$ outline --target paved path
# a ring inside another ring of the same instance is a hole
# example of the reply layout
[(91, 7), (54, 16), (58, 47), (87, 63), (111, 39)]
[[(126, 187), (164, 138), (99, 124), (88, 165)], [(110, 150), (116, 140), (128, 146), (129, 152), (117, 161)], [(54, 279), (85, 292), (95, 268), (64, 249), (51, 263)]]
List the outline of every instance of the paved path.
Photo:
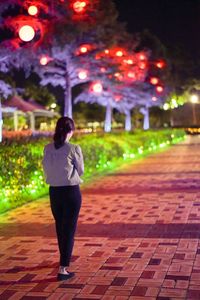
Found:
[(71, 270), (76, 271), (76, 277), (65, 282), (56, 282), (58, 254), (53, 223), (47, 198), (26, 205), (0, 217), (0, 273), (0, 300), (63, 299), (102, 299), (106, 300), (147, 299), (200, 299), (200, 141), (200, 136), (188, 138), (186, 142), (172, 147), (161, 153), (152, 155), (121, 169), (117, 172), (101, 178), (83, 190), (83, 205), (80, 217)]

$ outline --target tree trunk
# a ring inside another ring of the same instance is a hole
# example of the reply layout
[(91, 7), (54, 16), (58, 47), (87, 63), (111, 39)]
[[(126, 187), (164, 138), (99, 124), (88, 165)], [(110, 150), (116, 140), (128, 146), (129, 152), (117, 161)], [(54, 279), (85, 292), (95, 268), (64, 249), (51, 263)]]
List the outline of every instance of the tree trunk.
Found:
[(150, 128), (149, 119), (149, 109), (147, 108), (145, 108), (144, 119), (143, 128), (144, 130), (148, 130)]
[(131, 131), (132, 126), (131, 121), (131, 115), (130, 111), (127, 111), (125, 115), (125, 130), (127, 131)]
[(0, 98), (0, 142), (2, 142), (2, 130), (3, 124), (2, 113), (1, 100)]
[(18, 112), (16, 111), (15, 110), (13, 114), (14, 120), (14, 131), (17, 131), (18, 129)]
[(68, 63), (66, 59), (66, 73), (65, 77), (66, 83), (64, 97), (64, 110), (63, 115), (68, 117), (72, 118), (72, 94), (70, 80), (68, 69)]
[(109, 132), (111, 131), (112, 117), (112, 108), (110, 104), (108, 103), (107, 107), (106, 108), (106, 113), (104, 126), (104, 130), (105, 132)]

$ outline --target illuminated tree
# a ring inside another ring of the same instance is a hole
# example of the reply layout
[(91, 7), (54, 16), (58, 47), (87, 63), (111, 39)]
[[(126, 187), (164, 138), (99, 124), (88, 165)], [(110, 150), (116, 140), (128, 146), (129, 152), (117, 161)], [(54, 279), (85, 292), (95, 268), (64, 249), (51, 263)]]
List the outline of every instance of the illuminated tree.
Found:
[[(64, 89), (65, 97), (64, 114), (72, 116), (71, 93), (71, 87), (77, 84), (88, 80), (85, 75), (91, 69), (81, 70), (85, 62), (81, 65), (77, 56), (76, 51), (81, 44), (90, 45), (100, 43), (101, 45), (115, 39), (114, 31), (120, 31), (122, 27), (116, 21), (117, 13), (111, 1), (107, 1), (106, 7), (103, 0), (97, 0), (77, 1), (73, 0), (56, 2), (48, 0), (43, 1), (31, 0), (9, 0), (6, 5), (0, 5), (0, 12), (3, 12), (1, 20), (2, 27), (6, 33), (2, 38), (0, 50), (0, 56), (4, 57), (4, 64), (8, 70), (14, 65), (25, 69), (28, 75), (34, 68), (42, 77), (42, 84), (52, 83), (54, 86), (59, 85)], [(41, 66), (43, 66), (43, 70), (39, 69), (37, 63), (40, 57)], [(4, 54), (5, 47), (13, 50)], [(56, 71), (54, 75), (52, 71)], [(12, 16), (9, 15), (12, 11)], [(77, 73), (79, 68), (79, 74)]]
[[(148, 69), (144, 67), (138, 77), (134, 76), (133, 80), (127, 80), (127, 77), (121, 73), (116, 77), (121, 79), (118, 82), (106, 81), (103, 82), (103, 86), (100, 86), (100, 83), (96, 83), (92, 84), (89, 90), (85, 91), (78, 96), (75, 101), (76, 102), (84, 101), (90, 103), (97, 103), (106, 107), (105, 125), (104, 129), (107, 133), (111, 130), (112, 110), (114, 108), (121, 112), (125, 114), (125, 130), (130, 131), (132, 126), (131, 123), (131, 110), (137, 106), (144, 117), (144, 122), (143, 126), (144, 130), (149, 129), (149, 108), (153, 106), (161, 106), (165, 99), (164, 88), (161, 84), (160, 79), (156, 78), (157, 80), (152, 83), (148, 76)], [(133, 74), (138, 74), (134, 71), (139, 67), (136, 63), (135, 70), (131, 63)], [(148, 64), (147, 59), (144, 63)], [(137, 54), (138, 57), (142, 54)], [(140, 59), (138, 63), (141, 63)], [(127, 73), (127, 68), (125, 73)]]
[[(80, 1), (74, 0), (64, 1), (60, 0), (56, 2), (48, 0), (41, 1), (33, 0), (8, 0), (6, 5), (0, 4), (1, 17), (0, 21), (3, 34), (1, 38), (0, 49), (0, 70), (7, 73), (12, 67), (23, 68), (28, 76), (33, 70), (41, 75), (41, 85), (49, 84), (62, 87), (65, 95), (64, 115), (72, 116), (72, 109), (71, 88), (81, 83), (90, 83), (95, 80), (92, 86), (100, 89), (100, 81), (102, 85), (101, 96), (96, 97), (91, 90), (89, 98), (95, 99), (101, 105), (106, 106), (106, 131), (110, 131), (112, 108), (116, 108), (126, 113), (126, 127), (130, 129), (130, 110), (127, 99), (132, 99), (133, 105), (137, 102), (135, 98), (136, 90), (130, 89), (126, 99), (122, 90), (127, 90), (132, 84), (147, 81), (156, 88), (158, 93), (162, 93), (163, 85), (155, 72), (149, 72), (150, 62), (146, 51), (135, 52), (135, 47), (139, 45), (137, 40), (133, 41), (124, 30), (123, 26), (116, 21), (117, 14), (111, 0), (107, 1), (106, 6), (104, 0), (94, 0)], [(164, 61), (156, 60), (151, 69), (163, 69)]]
[[(76, 98), (75, 102), (84, 101), (92, 103), (96, 101), (97, 103), (106, 107), (105, 126), (105, 131), (110, 131), (111, 129), (112, 109), (115, 108), (125, 113), (127, 117), (131, 115), (128, 110), (124, 108), (124, 101), (120, 102), (124, 95), (121, 95), (121, 91), (136, 82), (143, 82), (146, 78), (147, 73), (148, 53), (143, 51), (143, 52), (136, 53), (133, 48), (131, 52), (130, 49), (132, 48), (125, 47), (113, 46), (98, 53), (96, 57), (98, 60), (107, 59), (111, 65), (117, 66), (117, 71), (116, 69), (111, 72), (110, 68), (107, 78), (105, 75), (105, 71), (99, 76), (100, 82), (104, 86), (100, 88), (100, 83), (94, 83), (92, 84), (87, 96), (82, 94)], [(96, 90), (93, 88), (97, 86), (101, 90)], [(135, 41), (131, 44), (134, 45)], [(128, 126), (126, 124), (126, 129)]]
[[(46, 0), (42, 1), (34, 0), (9, 0), (0, 4), (0, 10), (1, 16), (0, 20), (1, 26), (1, 30), (6, 30), (5, 34), (0, 38), (8, 43), (7, 44), (14, 48), (22, 48), (26, 47), (30, 49), (50, 45), (56, 40), (62, 41), (63, 40), (71, 40), (72, 35), (79, 32), (83, 33), (88, 31), (88, 29), (98, 21), (97, 9), (101, 9), (101, 4), (98, 0), (76, 1), (78, 0), (61, 1), (63, 0), (56, 1)], [(62, 29), (64, 25), (65, 30)]]
[(125, 114), (125, 128), (127, 131), (131, 130), (131, 110), (135, 107), (139, 107), (144, 116), (144, 129), (149, 129), (149, 119), (148, 108), (155, 105), (160, 105), (159, 102), (160, 96), (164, 92), (164, 88), (163, 84), (157, 73), (152, 73), (152, 66), (156, 69), (162, 69), (165, 64), (163, 60), (156, 60), (155, 62), (151, 62), (148, 58), (148, 52), (143, 51), (136, 54), (133, 50), (131, 53), (123, 48), (113, 47), (110, 49), (106, 49), (103, 53), (97, 54), (101, 57), (111, 57), (115, 63), (119, 63), (118, 71), (108, 75), (115, 79), (115, 81), (102, 81), (103, 86), (102, 91), (91, 90), (85, 94), (81, 94), (76, 98), (76, 102), (83, 101), (92, 103), (96, 101), (97, 103), (106, 107), (105, 126), (105, 131), (110, 131), (111, 129), (112, 109), (115, 108)]
[(100, 71), (103, 65), (100, 61), (95, 59), (95, 50), (93, 44), (86, 44), (86, 43), (79, 45), (73, 42), (74, 43), (68, 44), (64, 47), (51, 47), (51, 56), (42, 56), (40, 61), (43, 67), (40, 66), (37, 70), (41, 78), (41, 84), (44, 85), (50, 84), (54, 86), (60, 86), (63, 88), (65, 95), (64, 115), (72, 117), (72, 88), (80, 84), (88, 82), (95, 79), (98, 79)]

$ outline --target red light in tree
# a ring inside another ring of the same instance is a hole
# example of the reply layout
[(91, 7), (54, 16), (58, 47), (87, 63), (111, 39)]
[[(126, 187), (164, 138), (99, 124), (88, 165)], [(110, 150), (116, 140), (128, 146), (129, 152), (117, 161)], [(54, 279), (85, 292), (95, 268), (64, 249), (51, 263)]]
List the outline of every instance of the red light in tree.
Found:
[(106, 72), (106, 68), (102, 67), (101, 66), (100, 70), (103, 74), (104, 73)]
[(85, 10), (87, 3), (84, 1), (75, 1), (73, 4), (73, 10), (77, 13), (81, 13)]
[(162, 93), (164, 89), (163, 88), (162, 86), (158, 86), (157, 85), (156, 90), (158, 93)]
[(119, 50), (117, 51), (116, 52), (116, 56), (121, 57), (124, 55), (123, 51)]
[(92, 47), (90, 46), (92, 45), (86, 44), (82, 45), (79, 47), (79, 48), (77, 52), (77, 54), (84, 54), (88, 52), (90, 50), (91, 50)]
[(96, 82), (92, 84), (91, 89), (92, 92), (100, 94), (103, 90), (102, 84), (100, 82)]
[(33, 27), (29, 25), (25, 25), (21, 27), (20, 26), (19, 32), (19, 36), (22, 41), (27, 42), (31, 41), (34, 37), (35, 35), (35, 31)]
[(119, 95), (115, 95), (114, 98), (116, 102), (119, 102), (120, 101), (122, 97)]
[(158, 100), (157, 97), (153, 96), (152, 98), (152, 102), (153, 100), (154, 102)]
[(87, 71), (83, 70), (81, 70), (78, 74), (79, 79), (83, 80), (87, 78)]
[(154, 85), (157, 85), (159, 81), (157, 77), (153, 77), (151, 78), (150, 79), (150, 83)]
[(140, 62), (139, 67), (140, 69), (144, 70), (146, 67), (146, 63), (144, 62)]
[(107, 48), (105, 51), (104, 49), (105, 54), (109, 54), (109, 50)]
[(165, 62), (161, 60), (157, 62), (156, 63), (156, 67), (161, 69), (165, 67)]
[(33, 16), (37, 14), (38, 12), (38, 8), (34, 5), (32, 5), (28, 7), (28, 11), (29, 15)]
[(132, 65), (133, 64), (133, 60), (132, 59), (128, 59), (126, 60), (127, 64)]
[(144, 54), (140, 54), (139, 57), (140, 60), (146, 60), (146, 56)]
[(43, 65), (47, 65), (49, 61), (49, 57), (45, 55), (43, 55), (40, 59), (40, 64)]
[[(115, 78), (117, 78), (119, 80), (123, 79), (122, 78), (122, 74), (119, 73), (119, 72), (115, 72), (117, 73), (114, 73)], [(109, 77), (112, 78), (112, 76)]]
[(127, 78), (134, 79), (135, 79), (135, 73), (133, 71), (129, 71), (127, 75), (129, 77)]
[(80, 52), (82, 53), (86, 53), (88, 51), (87, 47), (83, 46), (80, 48)]

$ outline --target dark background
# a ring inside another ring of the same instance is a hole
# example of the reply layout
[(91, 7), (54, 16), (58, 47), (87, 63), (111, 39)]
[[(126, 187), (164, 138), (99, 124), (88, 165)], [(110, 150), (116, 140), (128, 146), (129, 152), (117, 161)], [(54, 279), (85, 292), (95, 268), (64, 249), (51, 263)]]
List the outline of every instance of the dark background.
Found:
[(191, 59), (194, 61), (200, 61), (200, 0), (114, 0), (117, 9), (119, 13), (119, 20), (127, 22), (127, 28), (129, 32), (141, 32), (145, 29), (149, 29), (149, 31), (157, 36), (164, 45), (171, 49), (179, 48), (185, 57), (187, 59)]

